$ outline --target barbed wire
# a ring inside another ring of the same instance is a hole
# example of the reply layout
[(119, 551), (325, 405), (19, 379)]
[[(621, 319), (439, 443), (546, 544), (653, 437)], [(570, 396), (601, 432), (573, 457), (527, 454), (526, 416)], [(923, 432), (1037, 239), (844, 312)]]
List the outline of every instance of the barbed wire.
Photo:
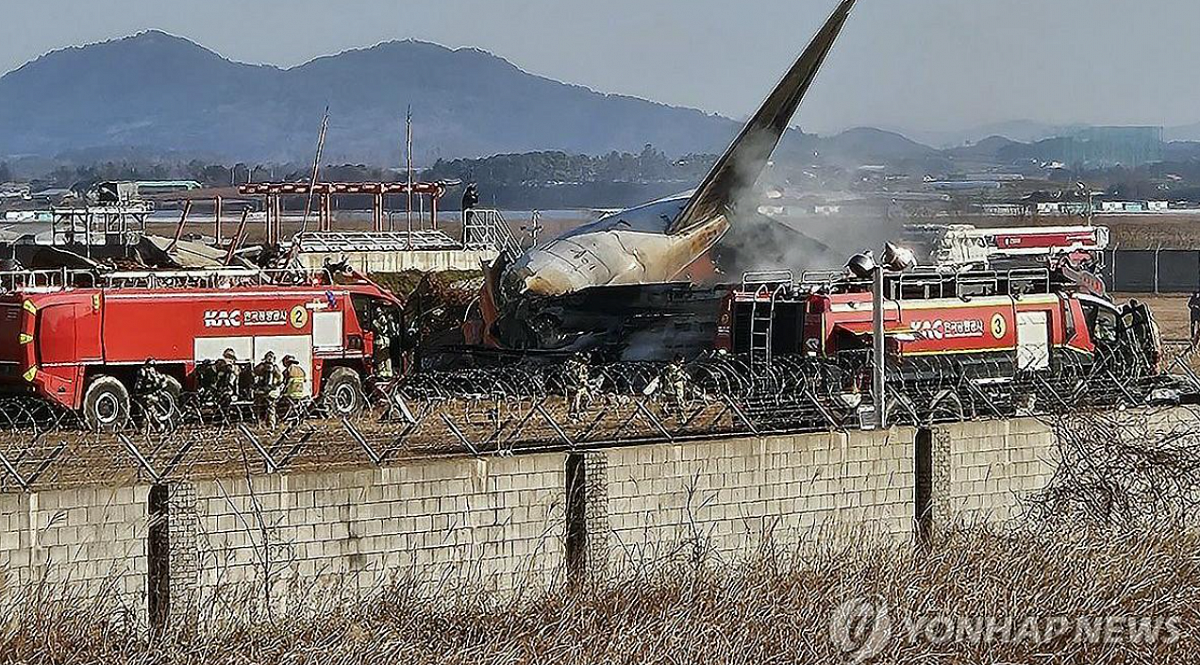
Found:
[(1200, 508), (1200, 414), (1193, 405), (1180, 408), (1152, 410), (1126, 410), (1118, 413), (1084, 412), (1066, 414), (1048, 421), (1055, 437), (1058, 458), (1054, 475), (1047, 487), (1029, 499), (1030, 515), (1036, 519), (1126, 528), (1147, 526), (1180, 527), (1190, 526)]
[[(577, 364), (526, 361), (497, 366), (412, 374), (388, 383), (367, 385), (367, 409), (339, 416), (319, 400), (282, 401), (278, 427), (266, 427), (251, 400), (224, 402), (186, 391), (167, 408), (146, 409), (135, 399), (128, 422), (107, 431), (89, 431), (77, 414), (31, 396), (0, 397), (0, 491), (67, 485), (212, 477), (241, 472), (241, 454), (248, 449), (266, 471), (339, 468), (390, 463), (405, 457), (459, 454), (484, 455), (656, 441), (683, 441), (702, 437), (814, 432), (872, 426), (871, 363), (866, 352), (831, 359), (778, 355), (769, 363), (753, 363), (747, 357), (716, 353), (697, 358), (672, 375), (667, 363), (631, 362), (589, 365), (581, 372)], [(942, 422), (1027, 415), (1063, 415), (1087, 410), (1150, 404), (1194, 375), (1167, 376), (1130, 358), (1089, 362), (1089, 357), (1061, 351), (1053, 371), (1018, 371), (1011, 356), (983, 355), (969, 359), (935, 356), (912, 358), (887, 372), (889, 424), (924, 426)]]

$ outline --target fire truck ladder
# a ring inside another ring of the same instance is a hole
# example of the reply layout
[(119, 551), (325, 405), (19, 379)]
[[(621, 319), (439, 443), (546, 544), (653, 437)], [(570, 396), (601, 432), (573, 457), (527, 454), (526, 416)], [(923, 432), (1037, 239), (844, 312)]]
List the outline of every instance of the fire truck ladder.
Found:
[(771, 271), (769, 272), (746, 273), (743, 277), (743, 288), (752, 284), (758, 284), (751, 306), (749, 342), (749, 352), (751, 373), (756, 376), (767, 372), (772, 360), (772, 346), (775, 303), (780, 293), (791, 286), (792, 276), (791, 271)]

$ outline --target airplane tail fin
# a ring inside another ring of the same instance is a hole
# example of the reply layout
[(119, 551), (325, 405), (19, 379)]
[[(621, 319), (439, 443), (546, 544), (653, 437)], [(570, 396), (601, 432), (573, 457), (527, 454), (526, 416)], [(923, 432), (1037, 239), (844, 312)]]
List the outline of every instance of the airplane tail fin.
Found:
[(856, 0), (843, 0), (823, 27), (715, 165), (668, 229), (670, 233), (680, 232), (727, 211), (736, 195), (743, 190), (752, 186), (762, 171), (841, 30)]

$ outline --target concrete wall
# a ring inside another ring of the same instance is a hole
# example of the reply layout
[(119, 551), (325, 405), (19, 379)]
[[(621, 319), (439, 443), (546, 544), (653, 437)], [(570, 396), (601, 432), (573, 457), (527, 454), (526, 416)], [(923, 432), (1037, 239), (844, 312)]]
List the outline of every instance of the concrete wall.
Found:
[(1048, 426), (1033, 418), (946, 424), (933, 429), (933, 514), (935, 523), (944, 527), (959, 523), (999, 523), (1020, 517), (1023, 513), (1022, 500), (1047, 486), (1059, 464), (1055, 436)]
[(13, 601), (21, 590), (44, 582), (51, 585), (52, 594), (87, 597), (94, 596), (104, 587), (113, 592), (110, 596), (117, 604), (127, 606), (143, 619), (146, 605), (148, 510), (148, 485), (117, 488), (92, 488), (0, 494), (0, 606)]
[[(438, 585), (463, 583), (495, 590), (545, 586), (562, 572), (564, 469), (562, 454), (540, 454), (511, 458), (430, 460), (399, 467), (336, 473), (280, 475), (174, 484), (170, 489), (179, 498), (172, 504), (172, 612), (181, 611), (174, 603), (189, 586), (201, 598), (223, 587), (261, 586), (266, 570), (279, 591), (298, 588), (329, 589), (342, 594), (369, 592), (395, 575)], [(180, 531), (190, 520), (194, 525), (192, 534)], [(177, 553), (196, 552), (193, 558), (173, 556)]]
[(646, 560), (702, 552), (729, 562), (754, 553), (767, 539), (784, 547), (829, 536), (838, 530), (866, 530), (889, 537), (907, 538), (913, 530), (913, 461), (911, 452), (914, 430), (899, 427), (890, 431), (817, 434), (631, 447), (607, 451), (607, 551), (611, 567), (637, 566)]
[[(82, 489), (0, 494), (0, 600), (44, 576), (92, 593), (111, 581), (125, 603), (161, 615), (165, 607), (154, 599), (168, 595), (167, 615), (191, 611), (219, 592), (261, 597), (309, 599), (322, 590), (344, 595), (369, 593), (393, 576), (431, 585), (434, 593), (448, 585), (464, 584), (499, 591), (540, 588), (580, 574), (617, 573), (652, 559), (706, 557), (728, 562), (750, 555), (767, 539), (786, 547), (827, 540), (831, 531), (903, 539), (922, 533), (915, 509), (924, 496), (937, 529), (962, 521), (1001, 521), (1020, 514), (1021, 499), (1045, 486), (1056, 466), (1054, 436), (1033, 418), (943, 425), (922, 433), (911, 429), (731, 439), (478, 459), (454, 458), (406, 462), (404, 466), (336, 472), (258, 475), (109, 489)], [(164, 518), (149, 520), (151, 504), (163, 505)]]

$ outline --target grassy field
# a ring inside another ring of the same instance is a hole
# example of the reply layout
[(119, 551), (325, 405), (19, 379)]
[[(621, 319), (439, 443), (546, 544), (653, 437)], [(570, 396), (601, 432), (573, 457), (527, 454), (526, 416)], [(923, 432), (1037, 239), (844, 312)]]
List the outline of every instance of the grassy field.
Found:
[[(0, 661), (50, 663), (436, 663), (755, 663), (844, 662), (850, 658), (887, 662), (1192, 662), (1200, 641), (1200, 542), (1193, 534), (1158, 530), (1140, 535), (1105, 533), (1073, 528), (1040, 528), (1001, 535), (970, 529), (945, 536), (930, 549), (908, 545), (868, 547), (864, 538), (847, 547), (817, 544), (808, 552), (765, 550), (743, 566), (668, 560), (618, 583), (515, 600), (446, 589), (429, 600), (429, 588), (399, 580), (368, 600), (246, 621), (230, 619), (224, 612), (245, 612), (249, 606), (227, 607), (153, 639), (109, 615), (87, 609), (88, 603), (48, 603), (31, 596), (0, 623)], [(970, 628), (988, 620), (999, 627), (983, 634)], [(854, 614), (865, 605), (877, 611), (867, 617)]]

